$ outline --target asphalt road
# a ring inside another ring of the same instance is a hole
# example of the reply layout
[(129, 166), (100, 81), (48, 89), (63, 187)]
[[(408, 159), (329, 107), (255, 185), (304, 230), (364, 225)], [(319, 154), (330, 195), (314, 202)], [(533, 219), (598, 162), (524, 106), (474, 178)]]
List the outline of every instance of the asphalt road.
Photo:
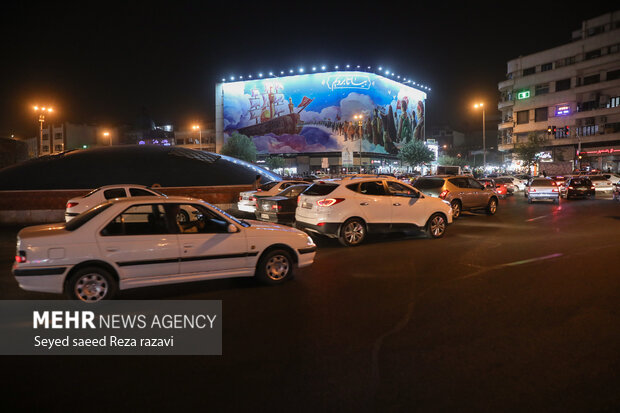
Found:
[[(432, 240), (416, 234), (376, 237), (357, 248), (343, 248), (334, 240), (320, 240), (315, 265), (299, 271), (295, 280), (277, 287), (261, 287), (251, 279), (222, 280), (133, 290), (120, 294), (123, 299), (212, 299), (223, 301), (223, 356), (165, 357), (1, 357), (3, 405), (25, 409), (66, 410), (169, 409), (194, 408), (233, 411), (452, 411), (495, 412), (499, 411), (620, 412), (620, 271), (618, 264), (620, 244), (620, 203), (604, 199), (528, 205), (521, 194), (501, 201), (496, 216), (466, 213), (447, 229), (444, 239)], [(10, 274), (17, 228), (0, 228), (0, 299), (57, 299), (62, 297), (21, 291)]]

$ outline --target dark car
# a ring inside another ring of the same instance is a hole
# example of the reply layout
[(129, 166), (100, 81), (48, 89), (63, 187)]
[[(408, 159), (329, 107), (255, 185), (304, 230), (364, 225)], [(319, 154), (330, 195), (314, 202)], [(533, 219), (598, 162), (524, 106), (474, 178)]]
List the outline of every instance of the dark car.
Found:
[(291, 186), (276, 195), (271, 197), (257, 198), (257, 203), (255, 213), (257, 220), (273, 222), (288, 225), (292, 225), (295, 220), (295, 214), (298, 196), (311, 185), (309, 184), (300, 184)]
[(574, 177), (567, 180), (564, 185), (563, 191), (563, 195), (566, 199), (575, 198), (594, 198), (596, 190), (591, 180), (586, 177)]

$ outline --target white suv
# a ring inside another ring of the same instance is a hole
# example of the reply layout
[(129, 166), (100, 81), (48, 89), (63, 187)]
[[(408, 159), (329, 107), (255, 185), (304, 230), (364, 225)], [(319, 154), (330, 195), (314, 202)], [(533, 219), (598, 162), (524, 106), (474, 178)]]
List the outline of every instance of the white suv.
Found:
[(442, 238), (448, 224), (452, 223), (452, 211), (449, 203), (443, 200), (423, 195), (416, 189), (392, 177), (374, 176), (351, 176), (340, 180), (317, 182), (311, 186), (299, 196), (296, 212), (296, 227), (308, 232), (320, 234), (339, 239), (344, 246), (355, 246), (361, 244), (368, 233), (397, 231), (408, 229), (424, 229), (431, 238)]

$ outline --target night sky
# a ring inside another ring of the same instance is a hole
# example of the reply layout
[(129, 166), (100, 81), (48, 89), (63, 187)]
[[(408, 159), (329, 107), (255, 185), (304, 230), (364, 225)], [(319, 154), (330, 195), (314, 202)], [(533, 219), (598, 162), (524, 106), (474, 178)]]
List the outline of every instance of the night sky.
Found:
[(436, 8), (418, 6), (419, 2), (385, 2), (361, 3), (347, 6), (316, 2), (251, 3), (223, 2), (180, 3), (176, 5), (115, 6), (100, 2), (80, 8), (27, 2), (3, 7), (0, 15), (2, 90), (0, 97), (0, 135), (35, 136), (39, 127), (31, 105), (53, 105), (57, 110), (54, 120), (107, 125), (132, 124), (144, 108), (157, 124), (174, 123), (178, 129), (188, 127), (191, 123), (212, 121), (214, 117), (214, 84), (225, 77), (326, 65), (382, 66), (430, 87), (427, 111), (430, 126), (447, 124), (466, 132), (479, 127), (480, 117), (470, 108), (475, 100), (487, 101), (491, 112), (497, 105), (497, 83), (504, 79), (508, 60), (569, 42), (572, 31), (581, 27), (581, 21), (616, 9), (614, 2), (588, 2), (576, 7), (569, 2), (501, 2), (455, 9), (447, 2), (436, 2)]

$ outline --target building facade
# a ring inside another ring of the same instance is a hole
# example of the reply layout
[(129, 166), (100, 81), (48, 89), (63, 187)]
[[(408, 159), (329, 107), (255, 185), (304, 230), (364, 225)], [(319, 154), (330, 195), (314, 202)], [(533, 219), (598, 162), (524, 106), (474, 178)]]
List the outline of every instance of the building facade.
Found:
[(497, 106), (503, 116), (498, 126), (498, 148), (505, 153), (505, 161), (517, 163), (511, 154), (517, 144), (527, 141), (529, 134), (543, 135), (547, 138), (545, 150), (546, 158), (553, 161), (573, 161), (575, 168), (583, 169), (587, 168), (618, 171), (620, 158), (620, 10), (582, 22), (582, 27), (572, 33), (572, 42), (509, 61), (507, 65), (507, 79), (499, 83), (500, 100)]
[(74, 149), (83, 149), (95, 146), (106, 146), (118, 144), (118, 138), (119, 134), (117, 128), (106, 128), (98, 126), (67, 123), (55, 124), (45, 124), (40, 132), (38, 156), (51, 155)]

